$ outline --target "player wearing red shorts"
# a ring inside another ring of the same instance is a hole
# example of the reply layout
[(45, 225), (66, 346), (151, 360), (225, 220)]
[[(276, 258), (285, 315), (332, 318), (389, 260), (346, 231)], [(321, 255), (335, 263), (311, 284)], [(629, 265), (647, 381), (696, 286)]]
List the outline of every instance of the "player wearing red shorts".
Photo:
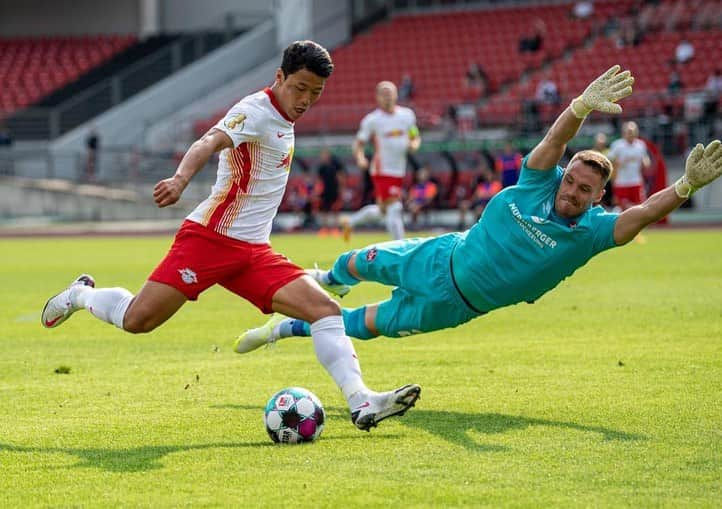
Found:
[(650, 166), (650, 160), (645, 143), (639, 137), (638, 125), (634, 122), (630, 121), (623, 124), (622, 129), (622, 137), (612, 143), (607, 154), (614, 166), (613, 185), (613, 196), (622, 211), (641, 203), (646, 199), (644, 188), (644, 170)]
[[(398, 94), (396, 86), (392, 82), (382, 81), (376, 87), (377, 108), (363, 118), (353, 146), (353, 154), (359, 168), (369, 171), (374, 187), (376, 203), (364, 207), (349, 217), (342, 219), (345, 241), (349, 240), (351, 231), (354, 226), (371, 221), (377, 221), (385, 217), (386, 228), (394, 240), (402, 239), (404, 235), (402, 192), (403, 180), (405, 176), (408, 152), (417, 152), (421, 142), (414, 112), (409, 108), (397, 105)], [(364, 153), (364, 146), (371, 141), (374, 147), (374, 158), (369, 162)]]
[(297, 41), (286, 48), (272, 86), (243, 98), (212, 128), (190, 147), (173, 176), (156, 183), (153, 195), (158, 207), (165, 207), (177, 202), (191, 178), (202, 169), (214, 153), (220, 152), (216, 182), (209, 197), (187, 216), (166, 256), (155, 269), (136, 296), (124, 288), (96, 288), (92, 276), (81, 275), (66, 289), (47, 301), (41, 317), (43, 326), (54, 329), (78, 310), (85, 308), (95, 317), (132, 333), (150, 332), (170, 318), (189, 300), (195, 300), (205, 289), (217, 284), (249, 301), (265, 313), (278, 312), (310, 322), (317, 357), (345, 395), (351, 410), (352, 421), (360, 429), (368, 430), (386, 417), (402, 414), (418, 399), (420, 388), (416, 385), (406, 385), (394, 391), (379, 393), (369, 390), (363, 381), (357, 356), (344, 328), (340, 308), (305, 271), (271, 249), (269, 240), (272, 224), (285, 190), (294, 150), (294, 124), (318, 99), (334, 67), (330, 56), (323, 47), (311, 41)]

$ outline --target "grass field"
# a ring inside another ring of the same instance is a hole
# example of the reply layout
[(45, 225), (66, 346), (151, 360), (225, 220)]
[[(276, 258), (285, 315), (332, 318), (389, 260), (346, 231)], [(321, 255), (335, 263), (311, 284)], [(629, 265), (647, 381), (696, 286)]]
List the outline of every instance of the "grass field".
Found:
[[(94, 275), (99, 286), (124, 286), (135, 292), (168, 248), (171, 238), (123, 238), (0, 240), (0, 341), (0, 507), (471, 507), (720, 507), (722, 493), (722, 231), (653, 231), (647, 234), (647, 242), (602, 254), (534, 305), (521, 305), (497, 311), (460, 328), (412, 338), (355, 342), (369, 386), (383, 391), (411, 381), (423, 385), (422, 400), (402, 419), (386, 421), (369, 434), (352, 427), (342, 396), (317, 362), (309, 340), (288, 340), (242, 357), (231, 351), (237, 333), (265, 319), (256, 309), (220, 288), (211, 289), (157, 331), (145, 336), (128, 335), (81, 312), (57, 330), (42, 330), (38, 317), (45, 300), (84, 270)], [(307, 387), (321, 397), (328, 414), (326, 429), (318, 443), (299, 446), (272, 445), (262, 425), (262, 410), (269, 395), (289, 384)], [(340, 240), (301, 236), (275, 237), (274, 247), (302, 265), (327, 265), (345, 248)], [(369, 284), (358, 287), (343, 302), (351, 306), (385, 297), (389, 290)], [(384, 238), (378, 235), (354, 238), (358, 245)], [(69, 374), (54, 373), (62, 365), (71, 369)]]

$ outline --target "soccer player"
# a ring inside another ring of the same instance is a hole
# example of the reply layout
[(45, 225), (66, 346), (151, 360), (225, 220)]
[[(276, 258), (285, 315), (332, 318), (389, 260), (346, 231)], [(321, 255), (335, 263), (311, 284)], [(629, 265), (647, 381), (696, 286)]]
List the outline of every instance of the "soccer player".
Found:
[(612, 179), (613, 193), (618, 206), (623, 210), (639, 204), (645, 199), (644, 182), (644, 170), (650, 166), (651, 162), (645, 143), (639, 137), (638, 125), (634, 121), (624, 122), (622, 129), (622, 137), (611, 144), (607, 155), (614, 167), (614, 171)]
[[(404, 238), (403, 205), (402, 200), (403, 182), (406, 171), (407, 153), (414, 153), (419, 149), (421, 141), (414, 112), (409, 108), (397, 105), (398, 94), (396, 86), (391, 81), (381, 81), (376, 88), (376, 97), (378, 108), (368, 114), (363, 118), (353, 146), (353, 155), (359, 168), (370, 172), (374, 188), (376, 203), (365, 206), (349, 217), (342, 218), (343, 237), (348, 243), (353, 227), (360, 224), (380, 220), (385, 216), (386, 229), (394, 240), (398, 240)], [(365, 144), (373, 142), (374, 150), (373, 160), (369, 162), (364, 152)]]
[[(705, 147), (698, 143), (687, 159), (685, 173), (675, 184), (656, 193), (640, 205), (619, 213), (608, 213), (598, 205), (612, 169), (610, 161), (598, 152), (585, 150), (576, 154), (564, 170), (558, 165), (567, 144), (575, 135), (588, 114), (595, 110), (607, 113), (619, 113), (623, 110), (615, 102), (631, 94), (633, 81), (629, 71), (619, 73), (619, 66), (614, 66), (591, 83), (558, 118), (542, 140), (524, 160), (518, 185), (504, 189), (491, 199), (481, 219), (469, 231), (428, 238), (384, 243), (345, 253), (338, 258), (331, 271), (314, 271), (315, 278), (331, 292), (345, 295), (351, 285), (368, 280), (396, 287), (390, 299), (380, 303), (343, 311), (346, 330), (353, 338), (368, 339), (380, 335), (396, 337), (454, 327), (498, 308), (521, 302), (534, 302), (598, 253), (628, 243), (646, 226), (657, 221), (677, 208), (696, 191), (722, 175), (722, 145), (717, 139)], [(235, 350), (241, 354), (284, 337), (307, 335), (308, 325), (297, 320), (275, 317), (263, 326), (246, 332), (236, 342)]]
[(327, 50), (313, 41), (297, 41), (286, 48), (272, 86), (243, 98), (211, 129), (191, 145), (173, 176), (156, 183), (153, 195), (158, 207), (164, 207), (177, 202), (191, 178), (202, 169), (213, 154), (220, 151), (217, 179), (210, 196), (192, 211), (180, 228), (168, 253), (136, 296), (124, 288), (96, 289), (92, 276), (81, 275), (66, 289), (48, 300), (42, 313), (42, 325), (48, 328), (57, 327), (79, 309), (87, 309), (93, 316), (131, 333), (150, 332), (172, 316), (189, 300), (196, 300), (199, 294), (211, 286), (218, 284), (252, 303), (265, 313), (276, 311), (308, 322), (317, 357), (342, 391), (350, 407), (352, 421), (359, 429), (368, 430), (385, 418), (402, 414), (413, 405), (421, 390), (418, 385), (406, 385), (394, 391), (379, 393), (367, 389), (362, 378), (359, 363), (352, 344), (345, 332), (340, 308), (305, 271), (271, 249), (269, 234), (286, 186), (294, 148), (294, 123), (318, 100), (333, 69), (333, 64)]

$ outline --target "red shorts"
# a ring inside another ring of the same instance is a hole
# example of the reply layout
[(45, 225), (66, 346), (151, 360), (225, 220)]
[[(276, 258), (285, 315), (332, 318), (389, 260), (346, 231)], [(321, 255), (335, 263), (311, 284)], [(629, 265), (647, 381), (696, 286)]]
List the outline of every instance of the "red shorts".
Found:
[(149, 280), (169, 285), (182, 293), (190, 300), (196, 300), (199, 294), (214, 284), (218, 284), (247, 300), (265, 313), (272, 313), (272, 299), (277, 290), (305, 274), (304, 270), (292, 263), (284, 256), (274, 252), (268, 244), (252, 244), (221, 235), (197, 223), (186, 220), (177, 233), (174, 242), (166, 256), (151, 274)]
[(379, 175), (372, 175), (371, 177), (374, 187), (374, 193), (377, 200), (385, 201), (390, 198), (400, 198), (402, 193), (403, 181), (403, 177), (398, 177)]
[(633, 186), (613, 186), (613, 195), (619, 205), (624, 209), (634, 205), (640, 204), (644, 199), (644, 194), (642, 185), (637, 185)]

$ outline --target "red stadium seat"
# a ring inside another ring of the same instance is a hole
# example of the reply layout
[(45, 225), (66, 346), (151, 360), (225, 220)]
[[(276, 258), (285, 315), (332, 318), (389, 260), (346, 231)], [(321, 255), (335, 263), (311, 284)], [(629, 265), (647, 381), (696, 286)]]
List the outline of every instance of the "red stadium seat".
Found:
[(135, 36), (111, 36), (18, 38), (0, 39), (0, 75), (5, 75), (2, 80), (5, 91), (0, 107), (5, 113), (10, 113), (39, 100), (77, 78), (81, 74), (102, 63), (135, 42)]

